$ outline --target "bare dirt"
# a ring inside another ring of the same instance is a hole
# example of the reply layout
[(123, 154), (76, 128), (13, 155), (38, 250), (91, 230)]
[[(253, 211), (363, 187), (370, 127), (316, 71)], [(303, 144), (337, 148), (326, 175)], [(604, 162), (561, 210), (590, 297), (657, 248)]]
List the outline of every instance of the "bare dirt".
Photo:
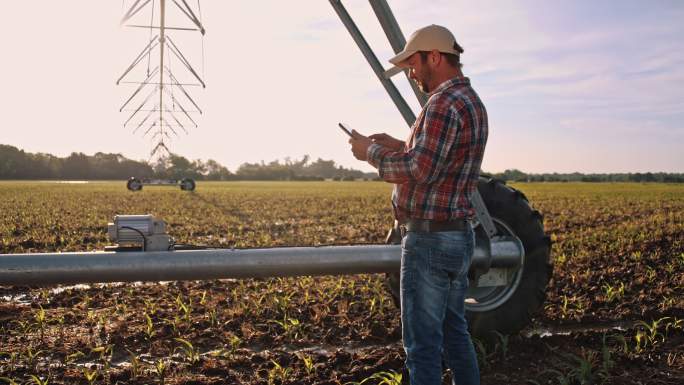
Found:
[[(382, 275), (349, 276), (109, 284), (63, 287), (0, 287), (0, 383), (35, 384), (48, 378), (49, 384), (357, 384), (393, 384), (404, 365), (398, 309), (393, 304)], [(684, 188), (625, 186), (519, 184), (534, 206), (544, 213), (546, 230), (553, 238), (554, 274), (547, 291), (547, 301), (528, 328), (516, 335), (500, 336), (494, 345), (475, 341), (484, 384), (684, 384)], [(251, 200), (240, 204), (242, 227), (233, 229), (233, 238), (223, 240), (201, 224), (189, 226), (180, 218), (171, 219), (183, 232), (174, 235), (187, 244), (198, 237), (221, 246), (231, 245), (300, 244), (297, 239), (309, 244), (364, 237), (370, 244), (383, 238), (385, 217), (353, 218), (357, 208), (345, 206), (348, 196), (327, 202), (326, 207), (335, 206), (341, 221), (322, 219), (302, 223), (312, 216), (305, 207), (317, 204), (315, 193), (297, 192), (291, 199), (299, 209), (286, 215), (297, 220), (278, 224), (255, 214), (262, 206)], [(18, 213), (2, 233), (2, 253), (49, 250), (86, 250), (105, 242), (103, 231), (94, 225), (73, 229), (62, 227), (50, 237), (42, 235), (43, 221), (21, 224)], [(384, 204), (385, 189), (362, 198), (369, 206)], [(267, 230), (281, 234), (277, 242), (256, 238)], [(205, 199), (215, 202), (229, 202), (225, 196), (207, 193)], [(366, 223), (348, 231), (340, 223)], [(443, 383), (450, 383), (446, 372)], [(276, 199), (269, 195), (258, 199)]]

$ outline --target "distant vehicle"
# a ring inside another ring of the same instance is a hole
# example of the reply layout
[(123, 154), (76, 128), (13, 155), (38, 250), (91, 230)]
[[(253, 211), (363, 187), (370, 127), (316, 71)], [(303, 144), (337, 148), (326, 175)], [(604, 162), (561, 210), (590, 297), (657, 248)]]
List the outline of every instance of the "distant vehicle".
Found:
[(127, 186), (128, 190), (133, 191), (137, 191), (142, 190), (144, 185), (150, 185), (173, 186), (180, 185), (181, 190), (188, 191), (195, 191), (196, 184), (194, 180), (190, 178), (185, 178), (180, 180), (174, 179), (153, 179), (147, 178), (139, 179), (135, 177), (130, 177), (127, 182)]

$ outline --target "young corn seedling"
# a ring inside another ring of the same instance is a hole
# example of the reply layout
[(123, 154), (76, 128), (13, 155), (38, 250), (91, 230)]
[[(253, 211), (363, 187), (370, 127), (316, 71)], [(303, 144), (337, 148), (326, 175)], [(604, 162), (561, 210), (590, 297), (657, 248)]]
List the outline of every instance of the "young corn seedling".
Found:
[(189, 364), (194, 364), (200, 360), (199, 351), (188, 341), (184, 339), (180, 338), (174, 338), (174, 340), (180, 344), (175, 350), (181, 350)]
[[(552, 374), (556, 376), (556, 381), (557, 381), (559, 385), (569, 385), (573, 384), (572, 379), (567, 375), (555, 369), (547, 369), (540, 373), (540, 376), (544, 376), (547, 374)], [(529, 383), (532, 380), (528, 380)]]
[(286, 317), (287, 317), (287, 313), (289, 306), (290, 308), (291, 299), (294, 293), (289, 293), (291, 294), (284, 294), (281, 296), (275, 295), (273, 299), (274, 302), (281, 313), (282, 314)]
[(172, 318), (165, 318), (164, 320), (168, 326), (169, 325), (172, 329), (172, 331), (175, 336), (180, 337), (181, 333), (180, 329), (179, 327), (181, 322), (181, 318), (177, 315), (176, 315)]
[(35, 368), (37, 357), (43, 353), (44, 351), (41, 350), (34, 352), (33, 351), (29, 345), (26, 350), (24, 354), (25, 360), (28, 367), (33, 371), (35, 371)]
[(155, 363), (154, 367), (155, 373), (156, 373), (160, 383), (160, 385), (164, 385), (165, 382), (166, 372), (168, 368), (167, 365), (164, 360), (160, 358)]
[(81, 302), (81, 307), (82, 305), (83, 309), (87, 309), (90, 307), (90, 303), (91, 299), (89, 295), (86, 293), (85, 293)]
[(674, 318), (673, 321), (668, 321), (665, 325), (665, 337), (667, 338), (670, 329), (674, 330), (679, 329), (680, 331), (684, 331), (684, 319), (680, 319)]
[(133, 352), (127, 349), (130, 358), (130, 362), (131, 378), (135, 378), (139, 376), (140, 375), (141, 367), (141, 362), (138, 356)]
[(155, 332), (153, 322), (150, 316), (146, 313), (145, 314), (146, 326), (145, 330), (146, 338), (149, 342), (155, 334)]
[(504, 335), (498, 332), (499, 331), (494, 331), (498, 339), (497, 346), (501, 348), (502, 359), (505, 361), (507, 360), (507, 356), (509, 344), (509, 335)]
[(146, 313), (153, 315), (156, 313), (157, 309), (157, 304), (155, 301), (151, 300), (143, 299)]
[(647, 345), (646, 338), (646, 334), (640, 330), (637, 330), (634, 337), (635, 345), (634, 351), (639, 354)]
[(46, 289), (40, 289), (40, 297), (43, 301), (48, 302), (49, 302), (49, 291)]
[(604, 332), (602, 339), (602, 344), (601, 353), (602, 359), (601, 368), (597, 374), (602, 378), (604, 382), (608, 380), (610, 376), (610, 371), (614, 366), (615, 362), (612, 359), (612, 353), (607, 343), (608, 336)]
[(34, 315), (34, 318), (38, 327), (40, 331), (40, 338), (42, 343), (44, 343), (44, 334), (46, 323), (46, 313), (44, 309), (39, 304), (39, 308)]
[(303, 302), (305, 305), (309, 303), (310, 299), (310, 291), (308, 287), (304, 289)]
[(186, 323), (190, 323), (190, 318), (192, 311), (192, 301), (190, 297), (188, 297), (188, 301), (187, 303), (183, 302), (183, 301), (180, 294), (178, 294), (175, 301), (177, 305), (177, 308), (182, 315), (183, 319)]
[(666, 339), (665, 335), (659, 332), (659, 329), (661, 322), (671, 318), (669, 317), (664, 317), (657, 320), (653, 320), (650, 324), (643, 321), (639, 321), (639, 325), (643, 327), (647, 332), (643, 334), (645, 344), (656, 345), (659, 341), (664, 343)]
[(35, 375), (31, 375), (31, 381), (36, 385), (48, 385), (49, 383), (49, 376), (44, 379), (45, 380), (41, 380), (41, 378)]
[(229, 340), (231, 351), (230, 349), (230, 354), (233, 355), (234, 354), (241, 343), (242, 342), (240, 338), (235, 335), (232, 335)]
[(376, 304), (377, 313), (380, 317), (384, 317), (385, 315), (385, 303), (386, 297), (384, 293), (385, 292), (376, 292), (374, 296)]
[(279, 380), (281, 384), (286, 381), (290, 374), (292, 370), (291, 368), (286, 368), (282, 366), (277, 362), (273, 360), (270, 361), (274, 364), (273, 368), (269, 369), (268, 374), (268, 384), (271, 385), (275, 384), (275, 380)]
[(307, 375), (315, 374), (316, 370), (313, 360), (310, 356), (302, 352), (300, 352), (296, 354), (302, 361), (304, 365)]
[(487, 347), (485, 343), (476, 338), (472, 338), (472, 341), (475, 347), (479, 367), (487, 369), (490, 366), (488, 361), (495, 352), (489, 353), (487, 351)]
[(113, 354), (113, 349), (114, 345), (110, 344), (106, 344), (108, 345), (99, 346), (91, 350), (92, 353), (99, 353), (99, 359), (102, 363), (104, 372), (107, 373), (111, 366), (111, 361)]
[(285, 316), (283, 321), (274, 320), (270, 322), (278, 324), (283, 330), (286, 335), (289, 339), (294, 339), (298, 337), (301, 326), (301, 322), (297, 319)]
[(614, 286), (607, 284), (603, 285), (604, 290), (606, 299), (608, 303), (621, 299), (624, 295), (625, 287), (624, 282), (620, 282), (620, 286)]
[(231, 292), (231, 298), (233, 303), (238, 303), (238, 301), (240, 298), (238, 294), (238, 289), (236, 288), (232, 288), (230, 294)]
[(98, 377), (99, 371), (96, 367), (92, 369), (90, 369), (86, 367), (82, 367), (81, 370), (82, 373), (89, 385), (93, 385)]
[(563, 318), (566, 318), (568, 315), (568, 303), (569, 305), (568, 297), (565, 295), (563, 295), (562, 298), (563, 301), (561, 307), (561, 313)]
[(5, 384), (10, 385), (20, 385), (20, 383), (13, 379), (8, 377), (0, 377), (1, 382), (2, 381), (4, 381)]
[(230, 349), (222, 348), (215, 352), (211, 353), (212, 356), (226, 358), (230, 359), (235, 353), (241, 342), (240, 338), (234, 335), (231, 335), (229, 342)]
[(393, 370), (388, 371), (383, 371), (375, 373), (372, 375), (359, 382), (353, 382), (349, 384), (356, 385), (361, 385), (367, 383), (365, 382), (373, 381), (374, 384), (381, 385), (401, 385), (402, 379), (402, 373), (399, 373)]
[(218, 319), (218, 313), (216, 309), (212, 309), (207, 312), (207, 313), (211, 327), (213, 328), (217, 327), (219, 322)]
[(675, 365), (679, 357), (679, 354), (681, 353), (676, 352), (674, 353), (668, 353), (666, 360), (668, 366), (671, 367)]
[(75, 352), (70, 354), (65, 357), (65, 365), (67, 365), (76, 362), (77, 360), (86, 356), (83, 352), (79, 351), (77, 351)]
[(8, 359), (8, 366), (9, 372), (13, 372), (15, 369), (16, 364), (17, 360), (17, 353), (15, 352), (2, 352), (1, 354), (0, 352), (0, 357), (7, 357)]
[(369, 299), (369, 313), (371, 316), (375, 313), (376, 305), (377, 302), (376, 297), (373, 297)]
[(64, 333), (65, 317), (62, 315), (61, 315), (54, 317), (52, 320), (58, 324), (59, 328), (59, 337), (60, 341), (64, 341)]
[(578, 366), (571, 369), (568, 374), (570, 378), (575, 379), (578, 384), (591, 384), (595, 383), (593, 370), (597, 360), (597, 353), (591, 350), (587, 351), (583, 351), (581, 356), (569, 354), (570, 358), (575, 361)]
[(86, 320), (91, 328), (94, 328), (97, 322), (97, 318), (96, 314), (94, 310), (88, 310), (86, 317)]
[(116, 312), (122, 316), (124, 316), (127, 314), (128, 310), (128, 308), (126, 304), (124, 303), (120, 303), (116, 305)]

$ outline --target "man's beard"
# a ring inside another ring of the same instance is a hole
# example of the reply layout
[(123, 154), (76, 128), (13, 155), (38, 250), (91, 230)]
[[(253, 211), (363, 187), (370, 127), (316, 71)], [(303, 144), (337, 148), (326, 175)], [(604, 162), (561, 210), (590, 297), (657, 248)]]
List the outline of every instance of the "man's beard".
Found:
[(417, 82), (419, 88), (422, 92), (427, 93), (431, 92), (430, 86), (429, 85), (429, 81), (430, 83), (432, 77), (432, 73), (428, 70), (430, 69), (425, 68), (423, 72), (421, 74), (420, 81)]

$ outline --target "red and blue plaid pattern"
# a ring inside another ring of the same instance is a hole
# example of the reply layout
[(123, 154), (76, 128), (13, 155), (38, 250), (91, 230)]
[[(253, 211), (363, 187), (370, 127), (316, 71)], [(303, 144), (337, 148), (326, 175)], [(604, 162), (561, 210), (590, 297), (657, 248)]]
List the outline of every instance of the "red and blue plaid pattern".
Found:
[(376, 144), (370, 146), (367, 153), (369, 163), (378, 169), (380, 177), (387, 182), (395, 183), (392, 198), (396, 219), (430, 219), (439, 221), (473, 217), (474, 211), (470, 202), (470, 197), (476, 188), (488, 134), (488, 122), (486, 110), (478, 95), (471, 86), (468, 78), (455, 78), (441, 84), (432, 94), (411, 129), (411, 133), (403, 151), (394, 151)]

